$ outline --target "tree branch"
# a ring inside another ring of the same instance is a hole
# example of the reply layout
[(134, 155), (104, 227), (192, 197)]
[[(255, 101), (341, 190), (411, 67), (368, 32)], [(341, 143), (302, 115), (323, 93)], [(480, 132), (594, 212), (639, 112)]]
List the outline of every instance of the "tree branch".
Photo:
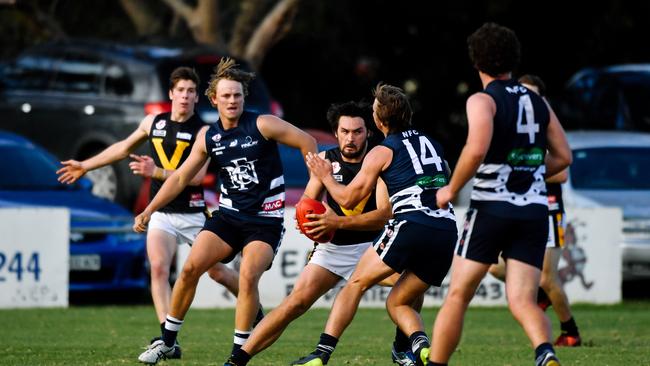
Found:
[(157, 34), (162, 28), (161, 18), (154, 15), (142, 0), (120, 0), (122, 7), (127, 15), (134, 25), (139, 36), (147, 36)]
[(298, 10), (299, 0), (281, 0), (268, 14), (253, 34), (247, 45), (244, 58), (248, 61), (253, 69), (258, 70), (266, 54), (270, 48), (286, 35), (291, 28), (293, 20)]

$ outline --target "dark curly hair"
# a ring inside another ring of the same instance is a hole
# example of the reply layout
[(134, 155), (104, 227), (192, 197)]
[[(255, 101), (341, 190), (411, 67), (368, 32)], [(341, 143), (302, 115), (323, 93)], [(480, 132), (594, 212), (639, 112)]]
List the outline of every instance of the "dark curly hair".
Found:
[(485, 23), (471, 35), (467, 39), (469, 54), (471, 61), (476, 69), (489, 75), (495, 77), (501, 74), (512, 72), (518, 67), (520, 60), (520, 43), (515, 33), (509, 28), (493, 23)]
[(333, 132), (337, 132), (340, 116), (354, 117), (361, 117), (364, 121), (365, 126), (368, 131), (372, 128), (372, 120), (371, 109), (368, 103), (350, 101), (344, 103), (336, 104), (332, 104), (327, 111), (327, 119)]

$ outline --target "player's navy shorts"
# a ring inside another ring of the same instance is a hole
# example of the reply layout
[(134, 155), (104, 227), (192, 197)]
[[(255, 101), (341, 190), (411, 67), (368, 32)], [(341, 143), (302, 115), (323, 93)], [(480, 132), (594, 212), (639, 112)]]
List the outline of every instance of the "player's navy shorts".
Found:
[(499, 252), (505, 259), (510, 258), (518, 260), (541, 269), (542, 268), (549, 228), (548, 218), (532, 219), (523, 219), (505, 218), (491, 215), (475, 208), (470, 208), (467, 212), (461, 235), (456, 246), (456, 255), (482, 263), (497, 263)]
[(228, 263), (234, 259), (237, 253), (241, 252), (245, 245), (253, 241), (261, 241), (266, 243), (272, 248), (275, 255), (279, 249), (284, 232), (284, 227), (281, 220), (268, 220), (269, 223), (252, 222), (229, 215), (225, 215), (216, 210), (209, 219), (206, 220), (203, 229), (212, 232), (218, 236), (233, 248), (233, 253), (222, 261), (222, 263)]
[(373, 245), (374, 248), (384, 263), (398, 273), (408, 270), (412, 272), (425, 283), (435, 286), (440, 286), (452, 263), (454, 247), (457, 239), (457, 231), (447, 231), (404, 220), (391, 219)]

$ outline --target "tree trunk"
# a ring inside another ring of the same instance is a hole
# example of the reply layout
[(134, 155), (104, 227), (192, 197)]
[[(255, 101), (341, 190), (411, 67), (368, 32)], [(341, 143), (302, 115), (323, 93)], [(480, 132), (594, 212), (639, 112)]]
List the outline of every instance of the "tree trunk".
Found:
[(242, 0), (239, 9), (239, 14), (233, 27), (231, 38), (229, 42), (228, 49), (231, 55), (237, 58), (244, 58), (245, 54), (246, 46), (256, 28), (259, 24), (263, 14), (267, 11), (269, 0)]
[(285, 36), (291, 28), (292, 24), (298, 9), (299, 0), (280, 0), (272, 10), (268, 14), (253, 34), (246, 47), (244, 57), (250, 64), (254, 70), (258, 70), (262, 63), (265, 56), (269, 49)]
[(184, 19), (190, 30), (194, 39), (197, 43), (214, 46), (215, 47), (222, 48), (224, 44), (220, 31), (219, 12), (219, 4), (218, 0), (198, 0), (196, 8), (193, 8), (181, 0), (162, 0)]
[(120, 0), (122, 7), (135, 27), (138, 36), (151, 36), (156, 34), (162, 30), (162, 22), (160, 17), (155, 16), (142, 0)]

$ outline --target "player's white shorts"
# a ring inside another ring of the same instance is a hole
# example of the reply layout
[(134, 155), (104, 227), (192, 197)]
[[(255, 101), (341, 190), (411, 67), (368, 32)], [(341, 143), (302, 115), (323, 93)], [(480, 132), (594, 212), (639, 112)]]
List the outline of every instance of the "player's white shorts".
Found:
[(154, 212), (151, 217), (148, 227), (149, 230), (155, 229), (163, 231), (171, 235), (176, 237), (177, 243), (181, 244), (185, 243), (192, 244), (203, 227), (206, 218), (203, 213), (170, 213)]
[(350, 277), (363, 254), (372, 244), (372, 242), (365, 242), (365, 243), (349, 245), (337, 245), (329, 243), (319, 243), (314, 250), (309, 263), (316, 264), (343, 278), (347, 281)]

